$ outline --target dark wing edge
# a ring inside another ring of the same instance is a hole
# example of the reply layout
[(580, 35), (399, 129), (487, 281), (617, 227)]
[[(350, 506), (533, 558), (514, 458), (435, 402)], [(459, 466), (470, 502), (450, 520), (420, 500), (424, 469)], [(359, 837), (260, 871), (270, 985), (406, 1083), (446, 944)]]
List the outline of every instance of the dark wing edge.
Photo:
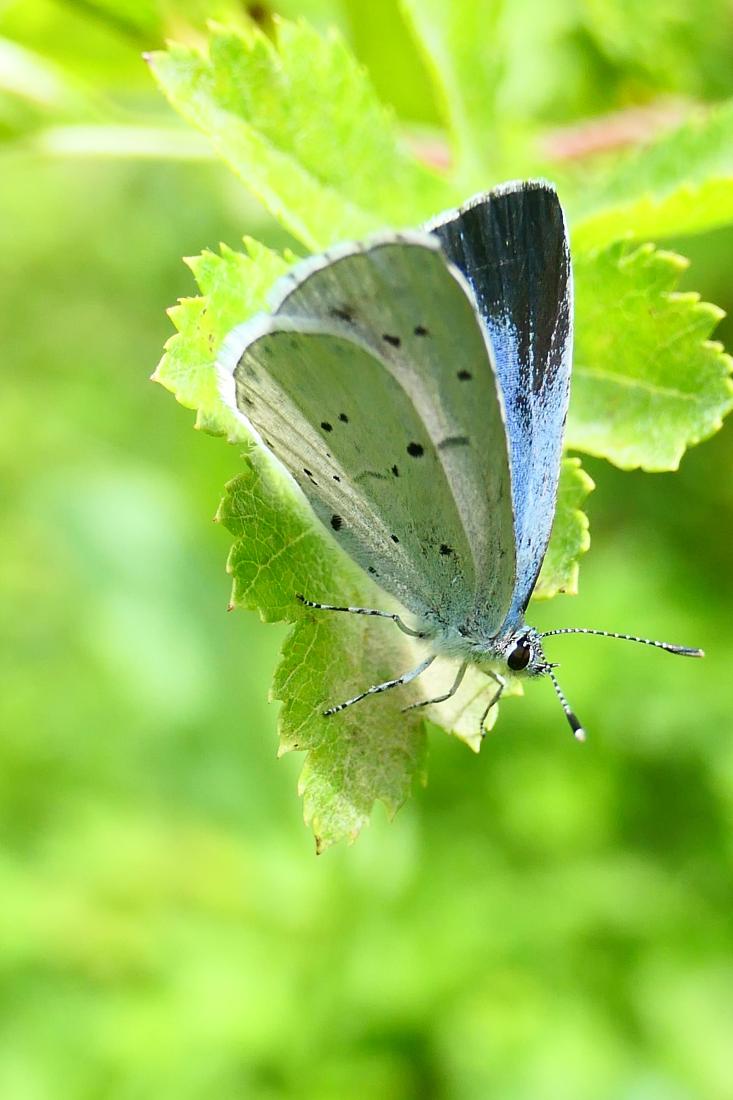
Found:
[(492, 347), (507, 418), (517, 550), (517, 577), (508, 624), (521, 618), (534, 588), (550, 538), (554, 516), (570, 385), (573, 294), (568, 235), (563, 211), (554, 187), (547, 180), (514, 181), (471, 198), (458, 209), (437, 216), (423, 227), (439, 239), (449, 260), (463, 273), (474, 293)]

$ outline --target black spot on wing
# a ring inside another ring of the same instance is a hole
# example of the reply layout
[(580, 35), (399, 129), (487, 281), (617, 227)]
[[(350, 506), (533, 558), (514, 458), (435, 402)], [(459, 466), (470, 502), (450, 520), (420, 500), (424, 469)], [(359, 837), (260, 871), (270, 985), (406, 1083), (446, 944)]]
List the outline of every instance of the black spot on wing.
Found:
[(414, 441), (409, 443), (406, 449), (408, 454), (412, 457), (420, 457), (424, 454), (424, 450), (423, 446), (419, 443)]
[(400, 476), (399, 471), (399, 470), (396, 464), (391, 467), (392, 474), (396, 477), (396, 478)]
[(331, 518), (331, 525), (335, 532), (341, 529), (343, 522), (342, 517), (334, 513)]
[(348, 415), (344, 413), (340, 413), (338, 418), (339, 420), (340, 421), (344, 423), (348, 423), (349, 421)]
[(390, 539), (396, 544), (398, 544), (400, 540), (399, 539), (395, 534), (391, 534)]
[(320, 425), (323, 431), (330, 432), (334, 429), (331, 423), (327, 421), (323, 421)]
[(387, 343), (396, 348), (399, 348), (401, 345), (401, 339), (399, 336), (385, 333), (386, 334), (382, 334), (382, 339)]
[(355, 312), (351, 306), (343, 303), (341, 306), (332, 307), (329, 312), (332, 317), (345, 322), (346, 323), (350, 323), (354, 322)]
[(450, 556), (455, 555), (454, 549), (444, 542), (440, 547), (440, 554), (443, 556)]
[(462, 381), (471, 380), (473, 375), (467, 369), (462, 369), (457, 372), (457, 378)]
[(425, 326), (421, 325), (416, 325), (413, 331), (415, 335), (421, 337), (429, 335), (429, 331)]

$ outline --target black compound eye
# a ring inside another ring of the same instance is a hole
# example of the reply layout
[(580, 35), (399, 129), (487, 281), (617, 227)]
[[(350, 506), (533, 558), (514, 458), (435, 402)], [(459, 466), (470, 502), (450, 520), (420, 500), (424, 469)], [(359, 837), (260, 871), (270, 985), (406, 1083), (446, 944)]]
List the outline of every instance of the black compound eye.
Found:
[(507, 662), (509, 669), (513, 671), (521, 671), (527, 667), (532, 657), (532, 651), (527, 638), (525, 637), (520, 639), (512, 651), (508, 655)]

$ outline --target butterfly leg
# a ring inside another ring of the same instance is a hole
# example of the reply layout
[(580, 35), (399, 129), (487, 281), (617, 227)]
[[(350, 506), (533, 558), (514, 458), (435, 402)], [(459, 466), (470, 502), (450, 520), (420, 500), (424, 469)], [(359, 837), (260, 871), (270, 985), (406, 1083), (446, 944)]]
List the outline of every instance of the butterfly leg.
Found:
[(457, 673), (454, 681), (449, 691), (440, 696), (430, 699), (416, 702), (402, 708), (403, 712), (410, 710), (444, 702), (453, 697), (458, 690), (463, 680), (469, 663), (466, 660), (460, 667)]
[(411, 628), (396, 614), (380, 610), (357, 607), (328, 605), (308, 600), (300, 594), (296, 594), (296, 599), (306, 607), (318, 610), (324, 610), (350, 613), (384, 618), (392, 620), (406, 634), (412, 637), (421, 638), (426, 637), (425, 633)]
[(487, 673), (490, 678), (493, 679), (498, 686), (496, 690), (482, 715), (479, 728), (482, 739), (486, 735), (485, 723), (491, 708), (498, 703), (500, 697), (506, 685), (506, 680), (498, 673), (488, 669)]
[(421, 662), (418, 666), (397, 678), (372, 686), (356, 696), (328, 709), (322, 713), (324, 717), (331, 716), (340, 712), (367, 697), (374, 694), (380, 693), (395, 687), (409, 683), (425, 671), (435, 659), (434, 654)]

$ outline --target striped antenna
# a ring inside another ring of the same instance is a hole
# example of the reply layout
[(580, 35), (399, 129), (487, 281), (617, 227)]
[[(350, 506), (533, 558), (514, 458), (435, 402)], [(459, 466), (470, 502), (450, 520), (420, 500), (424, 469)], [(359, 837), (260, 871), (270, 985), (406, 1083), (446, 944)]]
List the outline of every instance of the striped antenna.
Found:
[(700, 658), (704, 656), (703, 649), (673, 645), (673, 644), (621, 633), (583, 628), (560, 628), (541, 633), (540, 638), (566, 634), (580, 634), (593, 635), (630, 641), (655, 647), (677, 655)]
[(547, 661), (544, 653), (541, 647), (538, 648), (543, 661), (542, 671), (548, 675), (551, 680), (557, 696), (571, 728), (574, 738), (580, 742), (585, 742), (586, 738), (586, 731), (570, 706), (566, 697), (560, 686), (556, 675), (554, 669), (556, 665)]
[(547, 664), (544, 669), (552, 682), (556, 693), (565, 713), (575, 739), (580, 742), (585, 742), (586, 738), (586, 732), (579, 720), (571, 708), (560, 686), (552, 666)]

